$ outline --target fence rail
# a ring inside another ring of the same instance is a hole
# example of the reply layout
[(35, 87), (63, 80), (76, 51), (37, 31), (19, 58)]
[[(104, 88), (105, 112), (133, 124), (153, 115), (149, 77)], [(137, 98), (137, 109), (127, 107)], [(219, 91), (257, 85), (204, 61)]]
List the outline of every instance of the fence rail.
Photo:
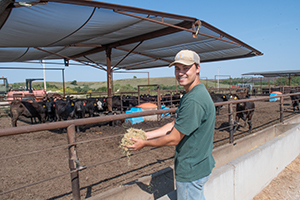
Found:
[[(1, 192), (0, 195), (6, 194), (17, 190), (37, 184), (70, 174), (71, 178), (72, 191), (74, 200), (80, 199), (80, 189), (79, 172), (84, 169), (121, 159), (125, 158), (125, 156), (87, 166), (82, 166), (79, 164), (79, 160), (76, 149), (77, 145), (95, 140), (76, 142), (75, 130), (75, 126), (99, 123), (125, 119), (129, 118), (152, 115), (159, 115), (167, 113), (174, 113), (177, 108), (170, 108), (172, 109), (154, 110), (140, 112), (116, 115), (112, 115), (101, 117), (86, 118), (82, 119), (70, 120), (66, 121), (35, 125), (10, 128), (0, 129), (0, 137), (15, 135), (34, 132), (57, 129), (62, 128), (67, 128), (68, 144), (50, 148), (38, 151), (30, 152), (12, 156), (0, 158), (0, 160), (10, 159), (19, 156), (27, 155), (32, 154), (39, 152), (46, 151), (58, 148), (68, 148), (69, 152), (69, 172), (60, 174), (49, 178), (32, 183), (16, 188)], [(295, 93), (291, 94), (287, 94), (268, 97), (262, 97), (258, 98), (237, 100), (229, 101), (225, 102), (215, 103), (215, 106), (221, 106), (228, 105), (228, 114), (223, 114), (228, 116), (228, 121), (229, 126), (221, 128), (223, 129), (228, 128), (230, 129), (229, 133), (230, 143), (234, 143), (234, 126), (239, 125), (234, 123), (234, 115), (238, 112), (234, 111), (233, 105), (240, 103), (247, 102), (264, 101), (273, 98), (280, 98), (279, 106), (280, 122), (283, 122), (283, 110), (284, 98), (290, 97), (292, 95), (300, 95), (300, 93)], [(118, 137), (122, 135), (120, 135), (110, 136), (113, 137)], [(109, 137), (98, 139), (96, 140), (106, 139)]]

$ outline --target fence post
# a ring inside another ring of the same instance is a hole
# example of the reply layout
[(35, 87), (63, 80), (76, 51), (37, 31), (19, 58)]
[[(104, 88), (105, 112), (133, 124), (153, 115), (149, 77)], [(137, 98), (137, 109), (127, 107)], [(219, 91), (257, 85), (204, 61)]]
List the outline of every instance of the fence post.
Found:
[(122, 96), (123, 96), (121, 92), (120, 96), (121, 106), (121, 113), (123, 113), (123, 100)]
[[(160, 90), (159, 89), (159, 85), (157, 85), (157, 106), (158, 104), (157, 110), (160, 110), (161, 108), (161, 99), (160, 101), (161, 97)], [(161, 119), (161, 115), (157, 115), (157, 120), (160, 120)]]
[[(80, 200), (80, 193), (79, 176), (79, 172), (77, 171), (70, 173), (71, 177), (71, 181), (73, 197), (76, 200)], [(78, 159), (76, 151), (76, 145), (73, 145), (69, 147), (69, 165), (70, 171), (76, 170), (77, 162), (78, 164)], [(76, 142), (75, 131), (75, 125), (73, 124), (69, 126), (68, 126), (67, 130), (68, 144), (73, 144)]]
[(280, 122), (283, 122), (283, 99), (284, 101), (283, 97), (280, 97)]
[(229, 121), (230, 131), (230, 135), (229, 135), (230, 137), (229, 142), (232, 143), (234, 142), (234, 136), (233, 138), (234, 134), (233, 129), (234, 124), (233, 115), (233, 104), (231, 103), (229, 104), (228, 105)]

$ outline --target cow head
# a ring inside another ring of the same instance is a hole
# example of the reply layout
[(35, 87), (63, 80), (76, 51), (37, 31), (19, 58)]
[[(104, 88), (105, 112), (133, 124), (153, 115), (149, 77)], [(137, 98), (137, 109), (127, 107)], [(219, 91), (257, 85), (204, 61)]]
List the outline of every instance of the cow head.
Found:
[(97, 101), (97, 104), (96, 102), (98, 110), (103, 110), (103, 106), (102, 108), (103, 103), (101, 101)]

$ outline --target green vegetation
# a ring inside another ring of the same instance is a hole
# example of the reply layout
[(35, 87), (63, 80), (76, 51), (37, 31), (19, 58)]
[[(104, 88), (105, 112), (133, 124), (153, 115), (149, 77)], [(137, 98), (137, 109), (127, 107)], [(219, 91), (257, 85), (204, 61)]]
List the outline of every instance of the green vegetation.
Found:
[[(218, 81), (222, 84), (226, 85), (230, 84), (231, 85), (235, 85), (239, 83), (252, 83), (256, 86), (261, 86), (259, 85), (266, 86), (270, 85), (274, 86), (274, 84), (277, 86), (281, 86), (285, 85), (286, 86), (289, 84), (288, 77), (282, 77), (280, 78), (270, 78), (270, 81), (267, 80), (267, 78), (264, 78), (261, 82), (260, 78), (253, 79), (251, 78), (238, 78), (222, 80)], [(294, 76), (291, 80), (291, 86), (300, 85), (300, 77)]]
[(75, 80), (74, 80), (69, 84), (76, 85), (77, 85), (77, 81)]
[[(285, 84), (283, 85), (288, 85), (289, 83), (288, 77), (280, 77), (282, 78), (278, 78), (276, 81), (276, 85), (281, 85)], [(300, 76), (294, 76), (296, 77), (292, 77), (291, 81), (291, 85), (300, 85)]]

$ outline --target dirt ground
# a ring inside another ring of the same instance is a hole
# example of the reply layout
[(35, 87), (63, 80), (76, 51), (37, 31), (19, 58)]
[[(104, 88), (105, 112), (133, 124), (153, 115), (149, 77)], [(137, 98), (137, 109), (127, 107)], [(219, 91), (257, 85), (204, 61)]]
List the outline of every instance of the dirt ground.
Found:
[[(72, 199), (71, 185), (68, 164), (68, 157), (67, 138), (66, 131), (60, 134), (58, 130), (52, 130), (5, 137), (0, 137), (0, 177), (1, 181), (0, 188), (0, 199)], [(119, 146), (121, 139), (127, 128), (133, 127), (142, 129), (146, 131), (157, 128), (174, 119), (172, 117), (155, 122), (144, 122), (134, 125), (124, 124), (113, 127), (106, 124), (100, 124), (88, 125), (81, 127), (81, 133), (77, 134), (76, 141), (81, 142), (77, 146), (77, 152), (80, 165), (86, 165), (86, 169), (80, 172), (80, 176), (81, 198), (83, 199), (132, 181), (144, 176), (173, 165), (174, 147), (150, 148), (146, 148), (132, 155), (129, 163), (126, 156), (122, 154)], [(280, 116), (278, 102), (272, 102), (262, 101), (255, 103), (256, 107), (253, 119), (253, 133), (275, 124), (279, 123)], [(224, 106), (220, 115), (216, 117), (216, 124), (214, 138), (214, 147), (219, 146), (229, 142), (229, 132), (228, 123), (227, 106)], [(286, 101), (284, 109), (284, 119), (292, 117), (300, 113), (296, 113), (291, 110), (290, 101)], [(240, 127), (235, 134), (234, 139), (250, 134), (247, 127)], [(0, 120), (0, 128), (6, 128), (11, 127), (10, 117), (2, 117)], [(26, 126), (31, 125), (29, 119), (25, 118), (21, 118), (18, 122), (18, 126)], [(299, 187), (299, 182), (295, 182), (288, 176), (286, 186), (297, 188), (296, 183)], [(265, 192), (257, 199), (274, 199), (268, 196), (272, 192)], [(297, 167), (287, 167), (292, 171), (297, 172), (299, 178), (299, 158), (298, 156)], [(277, 191), (283, 188), (276, 188)], [(11, 192), (8, 191), (19, 188)], [(22, 187), (26, 185), (30, 187)]]
[(280, 200), (278, 199), (285, 200), (299, 200), (300, 198), (300, 154), (296, 159), (283, 170), (276, 178), (272, 180), (270, 184), (266, 187), (257, 195), (252, 199), (255, 200)]

